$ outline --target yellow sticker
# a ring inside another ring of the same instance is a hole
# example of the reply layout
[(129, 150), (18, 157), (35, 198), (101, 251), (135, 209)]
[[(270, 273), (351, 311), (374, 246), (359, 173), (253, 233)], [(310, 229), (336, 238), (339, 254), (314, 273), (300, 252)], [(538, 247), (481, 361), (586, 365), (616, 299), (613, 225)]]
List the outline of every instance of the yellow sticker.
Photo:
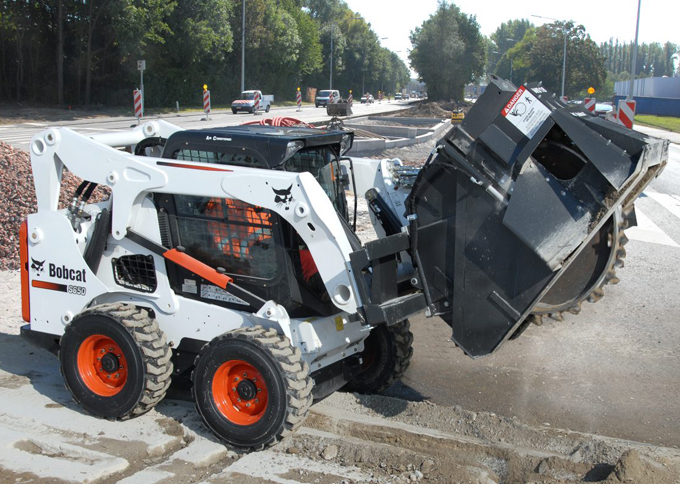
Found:
[(344, 330), (344, 325), (343, 318), (340, 316), (336, 316), (335, 321), (336, 327), (336, 331), (338, 331), (339, 332)]

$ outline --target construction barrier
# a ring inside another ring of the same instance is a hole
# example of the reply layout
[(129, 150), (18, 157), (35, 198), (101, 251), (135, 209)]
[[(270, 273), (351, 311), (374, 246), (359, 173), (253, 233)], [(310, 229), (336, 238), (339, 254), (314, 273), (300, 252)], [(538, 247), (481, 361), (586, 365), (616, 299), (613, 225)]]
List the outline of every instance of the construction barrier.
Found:
[(379, 92), (379, 104), (382, 100), (383, 98), (383, 94), (380, 90)]
[(143, 111), (142, 92), (138, 89), (133, 90), (134, 113), (136, 118), (141, 119), (143, 116)]
[(254, 101), (253, 114), (257, 115), (259, 110), (260, 104), (260, 95), (259, 91), (256, 91), (254, 97)]
[(568, 96), (561, 96), (561, 101), (565, 104), (569, 103), (568, 102)]
[(298, 86), (296, 94), (297, 106), (297, 111), (301, 111), (302, 107), (302, 98), (300, 89)]
[(592, 113), (594, 113), (596, 105), (596, 98), (585, 98), (584, 103), (584, 108)]
[(636, 101), (632, 100), (620, 100), (618, 104), (617, 121), (620, 124), (630, 129), (633, 128), (636, 105)]
[(351, 107), (353, 103), (353, 101), (352, 90), (349, 91), (348, 101), (348, 105)]
[(333, 104), (334, 102), (334, 95), (332, 90), (330, 93), (328, 104)]
[(210, 91), (208, 90), (204, 90), (203, 95), (203, 109), (205, 114), (210, 114), (211, 110), (211, 106)]

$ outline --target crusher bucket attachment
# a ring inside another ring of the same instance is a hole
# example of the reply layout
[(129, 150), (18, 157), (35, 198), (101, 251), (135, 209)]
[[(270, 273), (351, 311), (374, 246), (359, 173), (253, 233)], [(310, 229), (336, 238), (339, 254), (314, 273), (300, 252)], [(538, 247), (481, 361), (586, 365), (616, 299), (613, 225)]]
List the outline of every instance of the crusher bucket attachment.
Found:
[(453, 329), (453, 340), (471, 357), (487, 356), (539, 314), (567, 307), (601, 283), (618, 247), (611, 240), (622, 236), (622, 215), (632, 211), (635, 198), (663, 170), (668, 158), (668, 142), (652, 138), (592, 115), (578, 106), (569, 107), (539, 85), (517, 87), (492, 75), (490, 84), (460, 125), (450, 129), (419, 174), (407, 201), (407, 214), (410, 221), (411, 255), (417, 266), (429, 314), (441, 316)]
[(327, 104), (326, 107), (326, 111), (329, 116), (351, 116), (353, 113), (349, 103), (345, 102), (339, 102), (341, 103)]

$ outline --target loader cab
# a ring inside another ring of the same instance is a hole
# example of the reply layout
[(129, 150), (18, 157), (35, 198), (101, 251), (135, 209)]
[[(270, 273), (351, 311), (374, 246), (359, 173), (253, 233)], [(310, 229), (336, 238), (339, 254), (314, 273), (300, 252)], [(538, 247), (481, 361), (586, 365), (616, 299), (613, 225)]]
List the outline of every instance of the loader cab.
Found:
[[(285, 307), (291, 316), (328, 315), (337, 312), (330, 300), (312, 257), (304, 242), (291, 225), (272, 211), (234, 199), (159, 193), (155, 197), (163, 232), (167, 233), (163, 245), (172, 248), (181, 247), (191, 256), (212, 267), (221, 267), (238, 285), (264, 300), (273, 299)], [(162, 158), (274, 170), (312, 173), (335, 207), (342, 220), (349, 219), (339, 160), (342, 133), (330, 134), (321, 130), (272, 128), (258, 126), (225, 128), (216, 130), (185, 131), (176, 133), (167, 140)], [(187, 270), (169, 263), (168, 274), (175, 292), (186, 297), (243, 311), (253, 311), (258, 309), (192, 274)], [(302, 141), (305, 146), (290, 156), (289, 143)]]

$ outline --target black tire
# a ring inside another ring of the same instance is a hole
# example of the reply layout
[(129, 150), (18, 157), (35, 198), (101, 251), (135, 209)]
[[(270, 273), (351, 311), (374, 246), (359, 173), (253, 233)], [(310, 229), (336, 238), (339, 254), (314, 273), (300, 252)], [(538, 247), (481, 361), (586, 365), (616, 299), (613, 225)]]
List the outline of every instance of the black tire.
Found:
[[(193, 387), (192, 391), (197, 410), (208, 428), (230, 447), (246, 450), (258, 450), (274, 444), (297, 429), (305, 419), (312, 402), (313, 381), (309, 376), (309, 366), (302, 361), (300, 349), (292, 347), (289, 340), (272, 329), (257, 326), (242, 328), (220, 335), (204, 346), (197, 358), (192, 376)], [(256, 397), (262, 395), (266, 396), (263, 401)]]
[(265, 109), (265, 112), (268, 113), (270, 112), (270, 105), (267, 105)]
[(319, 108), (319, 104), (315, 104), (315, 107), (318, 108)]
[[(76, 316), (66, 327), (60, 342), (60, 368), (67, 388), (71, 393), (75, 402), (81, 405), (85, 411), (95, 416), (111, 419), (125, 420), (146, 413), (163, 399), (170, 384), (173, 367), (171, 359), (172, 354), (163, 332), (159, 329), (157, 321), (151, 317), (146, 309), (124, 304), (106, 304), (93, 307)], [(104, 350), (104, 358), (96, 356)]]
[(236, 109), (232, 109), (232, 113), (235, 114), (239, 113), (238, 112), (238, 110)]
[(410, 324), (408, 320), (389, 326), (382, 324), (372, 329), (369, 335), (364, 342), (365, 348), (362, 354), (363, 363), (361, 372), (344, 386), (344, 390), (354, 392), (369, 394), (383, 392), (397, 380), (401, 379), (410, 364), (413, 353), (412, 345), (413, 341), (413, 335), (410, 331)]

